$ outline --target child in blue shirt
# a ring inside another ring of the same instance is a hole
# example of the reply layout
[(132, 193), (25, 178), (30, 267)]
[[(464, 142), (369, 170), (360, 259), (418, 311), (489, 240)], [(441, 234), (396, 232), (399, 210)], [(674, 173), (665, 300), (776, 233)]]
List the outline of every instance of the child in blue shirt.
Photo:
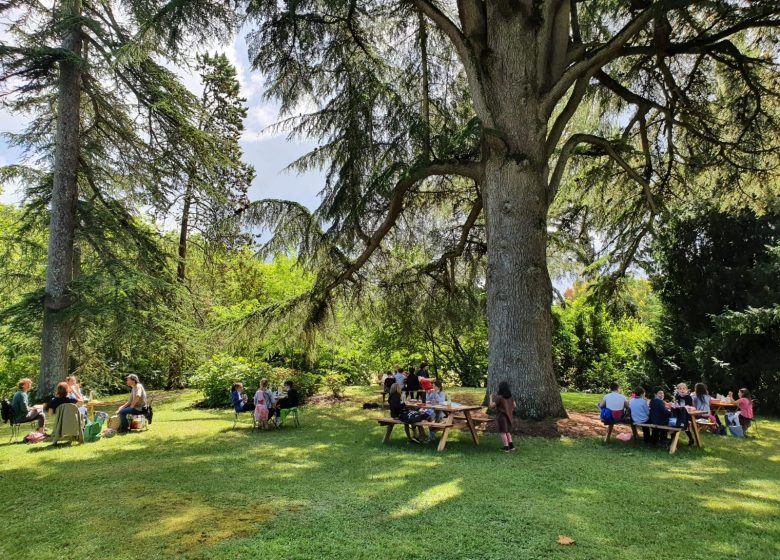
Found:
[[(640, 386), (634, 389), (634, 394), (629, 403), (629, 407), (631, 415), (631, 420), (633, 424), (641, 424), (648, 423), (650, 416), (650, 410), (647, 399), (645, 397), (645, 391), (643, 387)], [(643, 436), (644, 443), (650, 443), (651, 441), (650, 429), (644, 425), (642, 428)]]

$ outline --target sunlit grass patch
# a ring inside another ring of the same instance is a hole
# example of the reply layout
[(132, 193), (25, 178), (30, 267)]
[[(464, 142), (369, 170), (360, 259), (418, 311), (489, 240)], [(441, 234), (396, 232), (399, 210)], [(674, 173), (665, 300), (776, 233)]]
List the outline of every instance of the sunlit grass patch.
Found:
[[(501, 454), (499, 438), (489, 433), (474, 447), (467, 434), (455, 434), (444, 453), (437, 453), (434, 446), (408, 445), (402, 435), (383, 446), (381, 429), (373, 419), (383, 412), (361, 410), (360, 404), (375, 397), (368, 388), (349, 389), (346, 402), (305, 408), (302, 427), (253, 432), (248, 421), (233, 428), (233, 412), (195, 409), (189, 406), (198, 396), (188, 391), (156, 407), (155, 421), (148, 432), (56, 449), (18, 444), (0, 446), (0, 482), (8, 511), (28, 511), (27, 516), (7, 516), (0, 525), (1, 559), (96, 558), (127, 560), (138, 558), (359, 558), (383, 560), (390, 558), (568, 559), (585, 560), (605, 556), (621, 560), (668, 556), (671, 551), (683, 551), (686, 559), (736, 558), (746, 560), (780, 557), (780, 550), (772, 536), (780, 533), (780, 487), (776, 457), (780, 456), (780, 432), (774, 429), (776, 421), (764, 421), (760, 441), (708, 436), (704, 450), (683, 448), (673, 457), (663, 450), (616, 444), (604, 446), (598, 438), (516, 438), (517, 453)], [(44, 519), (48, 529), (29, 539), (30, 519)], [(595, 396), (566, 394), (563, 399), (590, 406)], [(461, 394), (475, 401), (484, 396), (483, 389), (463, 389)], [(563, 548), (555, 542), (559, 534), (572, 537), (578, 544)]]

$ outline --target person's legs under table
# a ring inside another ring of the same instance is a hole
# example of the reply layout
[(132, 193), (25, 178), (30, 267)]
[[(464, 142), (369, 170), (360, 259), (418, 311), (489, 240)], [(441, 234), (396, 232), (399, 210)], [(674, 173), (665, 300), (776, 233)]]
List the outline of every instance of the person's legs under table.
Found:
[(125, 432), (129, 430), (130, 423), (128, 417), (132, 415), (142, 415), (143, 411), (136, 409), (132, 407), (123, 407), (118, 413), (120, 420), (120, 432)]

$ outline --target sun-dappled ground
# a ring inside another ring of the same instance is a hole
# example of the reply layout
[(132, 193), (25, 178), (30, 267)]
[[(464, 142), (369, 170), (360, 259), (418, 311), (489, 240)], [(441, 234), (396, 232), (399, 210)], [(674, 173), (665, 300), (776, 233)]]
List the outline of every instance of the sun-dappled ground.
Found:
[[(464, 559), (519, 558), (580, 559), (607, 558), (765, 559), (780, 558), (780, 421), (761, 420), (757, 439), (742, 440), (706, 435), (704, 451), (682, 446), (676, 455), (617, 441), (604, 446), (598, 438), (516, 437), (517, 453), (500, 454), (497, 436), (487, 433), (476, 448), (464, 433), (455, 433), (443, 454), (431, 447), (407, 444), (398, 429), (389, 445), (381, 445), (382, 430), (373, 419), (381, 412), (361, 410), (360, 404), (375, 397), (369, 389), (350, 388), (347, 401), (304, 407), (300, 427), (253, 433), (248, 416), (232, 431), (232, 411), (191, 408), (198, 393), (186, 391), (166, 400), (157, 398), (154, 423), (148, 432), (53, 449), (46, 445), (7, 444), (9, 428), (0, 429), (0, 482), (3, 504), (0, 527), (0, 559), (59, 558), (227, 558)], [(591, 416), (598, 395), (564, 394), (568, 410)], [(483, 394), (476, 390), (455, 391), (455, 398), (479, 402)], [(564, 547), (555, 542), (561, 534), (576, 542)]]

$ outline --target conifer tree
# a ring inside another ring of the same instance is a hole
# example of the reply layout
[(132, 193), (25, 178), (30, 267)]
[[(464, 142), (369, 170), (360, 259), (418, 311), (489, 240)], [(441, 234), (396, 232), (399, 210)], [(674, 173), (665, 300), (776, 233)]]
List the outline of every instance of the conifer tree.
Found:
[(113, 1), (69, 0), (48, 4), (30, 0), (10, 0), (1, 6), (13, 21), (9, 28), (11, 41), (0, 45), (1, 78), (8, 105), (15, 111), (33, 115), (26, 132), (11, 137), (11, 142), (24, 147), (27, 163), (4, 169), (4, 177), (20, 179), (26, 184), (30, 217), (49, 220), (49, 233), (39, 394), (47, 396), (68, 372), (68, 350), (73, 323), (71, 284), (78, 267), (77, 244), (88, 243), (106, 260), (113, 260), (112, 243), (132, 242), (140, 254), (139, 262), (158, 273), (166, 268), (158, 246), (145, 230), (136, 227), (134, 210), (141, 205), (160, 205), (174, 194), (178, 180), (195, 159), (210, 168), (217, 165), (221, 156), (212, 136), (198, 131), (199, 102), (167, 67), (166, 62), (181, 60), (182, 48), (194, 41), (229, 36), (236, 23), (235, 6), (229, 2), (190, 4), (142, 0)]
[[(366, 281), (366, 272), (393, 243), (410, 209), (448, 198), (462, 229), (451, 244), (442, 244), (425, 274), (442, 273), (471, 246), (485, 242), (489, 363), (488, 391), (493, 392), (501, 380), (509, 381), (521, 416), (565, 415), (552, 367), (551, 283), (547, 265), (551, 204), (576, 223), (578, 210), (608, 188), (599, 218), (610, 233), (606, 244), (616, 249), (608, 270), (617, 277), (625, 272), (643, 241), (673, 203), (690, 196), (704, 196), (703, 183), (718, 192), (735, 191), (746, 169), (755, 177), (773, 173), (766, 160), (778, 152), (777, 96), (780, 91), (776, 66), (780, 4), (773, 0), (703, 2), (696, 0), (633, 0), (624, 2), (560, 0), (294, 0), (250, 0), (246, 9), (254, 28), (249, 37), (252, 64), (268, 77), (269, 95), (280, 100), (291, 134), (319, 138), (322, 146), (297, 162), (298, 169), (325, 165), (327, 174), (320, 207), (311, 215), (281, 201), (264, 201), (246, 214), (277, 229), (272, 243), (281, 247), (297, 238), (301, 260), (319, 272), (313, 292), (299, 303), (307, 309), (310, 325), (323, 321), (332, 300)], [(474, 239), (472, 228), (484, 222), (485, 236)], [(313, 103), (316, 108), (297, 118), (296, 113)]]

